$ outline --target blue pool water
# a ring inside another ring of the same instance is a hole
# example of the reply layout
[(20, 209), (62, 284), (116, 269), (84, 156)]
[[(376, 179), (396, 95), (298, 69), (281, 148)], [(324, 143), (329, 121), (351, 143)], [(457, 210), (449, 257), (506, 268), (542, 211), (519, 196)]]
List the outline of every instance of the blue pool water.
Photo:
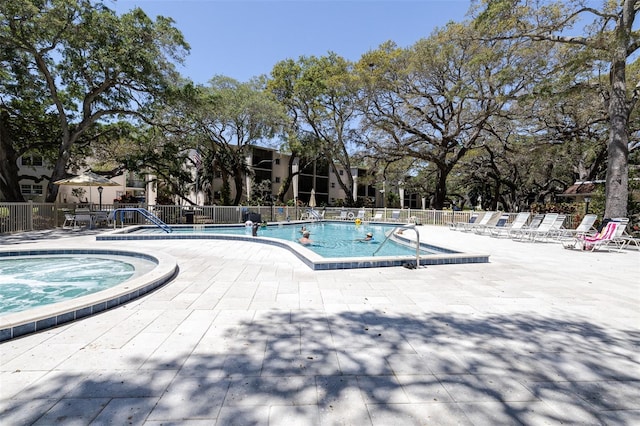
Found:
[[(387, 235), (399, 226), (397, 225), (375, 224), (368, 223), (357, 225), (352, 222), (315, 222), (303, 224), (310, 232), (310, 238), (313, 243), (304, 246), (325, 258), (403, 256), (416, 256), (416, 248), (400, 244), (390, 240), (384, 242)], [(272, 224), (258, 230), (258, 237), (267, 237), (296, 242), (301, 238), (301, 224)], [(173, 227), (173, 234), (189, 233), (208, 233), (242, 235), (251, 235), (251, 228), (240, 226), (198, 226), (194, 227)], [(375, 240), (366, 242), (360, 241), (371, 231)], [(160, 229), (145, 229), (138, 232), (149, 233), (162, 233)], [(420, 254), (433, 254), (434, 252), (421, 249)]]
[(83, 255), (79, 256), (16, 257), (4, 258), (0, 259), (0, 315), (11, 312), (20, 312), (28, 309), (82, 296), (100, 291), (119, 284), (132, 277), (136, 274), (136, 265), (121, 260)]

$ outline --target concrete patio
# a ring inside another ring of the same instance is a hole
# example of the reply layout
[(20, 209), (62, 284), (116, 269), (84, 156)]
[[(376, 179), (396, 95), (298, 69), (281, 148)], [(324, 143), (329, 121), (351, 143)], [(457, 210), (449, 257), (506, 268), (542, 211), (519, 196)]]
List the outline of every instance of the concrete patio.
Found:
[(260, 244), (202, 240), (95, 242), (95, 232), (85, 234), (72, 231), (0, 236), (1, 244), (37, 247), (95, 247), (144, 248), (167, 253), (177, 258), (181, 271), (175, 280), (149, 295), (109, 311), (67, 325), (0, 344), (0, 416), (2, 425), (101, 425), (105, 424), (186, 425), (360, 425), (467, 424), (471, 425), (640, 424), (640, 250), (590, 253), (566, 250), (558, 243), (523, 243), (428, 226), (421, 229), (421, 240), (454, 249), (491, 254), (490, 263), (434, 266), (419, 269), (389, 268), (313, 272), (288, 251)]

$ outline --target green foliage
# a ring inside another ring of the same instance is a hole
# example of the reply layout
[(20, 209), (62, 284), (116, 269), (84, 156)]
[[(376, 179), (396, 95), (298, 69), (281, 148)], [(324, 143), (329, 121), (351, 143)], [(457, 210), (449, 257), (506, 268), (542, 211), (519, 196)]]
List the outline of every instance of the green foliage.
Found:
[[(153, 21), (138, 8), (119, 16), (102, 3), (83, 0), (66, 0), (51, 1), (21, 0), (0, 2), (0, 48), (5, 78), (0, 81), (0, 93), (4, 98), (25, 100), (31, 103), (41, 102), (45, 115), (57, 119), (52, 134), (57, 136), (38, 141), (45, 144), (39, 150), (52, 156), (53, 169), (52, 182), (63, 177), (75, 147), (93, 143), (92, 131), (98, 123), (113, 122), (128, 117), (149, 119), (149, 105), (167, 94), (171, 81), (176, 81), (175, 63), (181, 62), (188, 48), (180, 32), (174, 28), (170, 19), (158, 17)], [(18, 180), (11, 170), (0, 169), (5, 179), (16, 184)], [(26, 137), (18, 127), (11, 136), (12, 144)], [(54, 200), (58, 189), (52, 185), (47, 196), (48, 201)], [(25, 105), (13, 104), (20, 112)], [(38, 126), (38, 122), (32, 121), (30, 126)], [(27, 150), (37, 148), (32, 145)]]
[(356, 93), (358, 89), (357, 82), (352, 73), (352, 63), (330, 51), (325, 57), (303, 56), (296, 61), (290, 60), (281, 61), (274, 66), (267, 87), (282, 104), (286, 107), (289, 121), (286, 131), (289, 151), (294, 155), (310, 160), (321, 158), (327, 160), (335, 172), (335, 166), (340, 166), (345, 172), (344, 176), (336, 175), (338, 183), (348, 198), (352, 195), (353, 179), (351, 172), (351, 154), (358, 136), (354, 132), (357, 116)]

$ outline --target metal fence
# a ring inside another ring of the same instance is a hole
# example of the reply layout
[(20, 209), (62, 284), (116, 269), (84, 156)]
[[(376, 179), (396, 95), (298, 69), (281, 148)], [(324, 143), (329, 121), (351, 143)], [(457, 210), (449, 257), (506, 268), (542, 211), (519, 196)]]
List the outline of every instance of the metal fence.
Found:
[[(281, 206), (203, 206), (189, 207), (174, 205), (109, 204), (101, 206), (91, 205), (91, 209), (109, 212), (122, 207), (144, 207), (169, 225), (182, 224), (227, 224), (242, 223), (249, 219), (270, 222), (281, 222), (304, 218), (308, 209), (303, 207)], [(446, 225), (452, 222), (468, 222), (473, 211), (430, 210), (412, 209), (370, 208), (324, 208), (315, 210), (326, 220), (354, 220), (358, 218), (363, 221), (374, 221), (438, 225)], [(45, 230), (60, 227), (64, 224), (65, 214), (71, 213), (78, 207), (88, 207), (75, 204), (60, 204), (27, 202), (23, 203), (12, 203), (0, 202), (0, 233), (10, 233), (39, 230)], [(118, 226), (134, 225), (147, 223), (145, 218), (135, 212), (127, 211), (117, 217)], [(511, 220), (517, 213), (512, 213)]]

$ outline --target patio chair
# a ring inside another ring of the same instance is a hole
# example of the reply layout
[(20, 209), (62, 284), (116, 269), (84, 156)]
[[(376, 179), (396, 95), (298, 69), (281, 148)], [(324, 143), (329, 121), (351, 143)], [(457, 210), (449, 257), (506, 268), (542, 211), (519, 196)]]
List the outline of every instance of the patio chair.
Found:
[(535, 231), (532, 235), (532, 242), (540, 241), (544, 239), (551, 239), (558, 238), (562, 233), (566, 229), (563, 227), (566, 219), (566, 215), (558, 214), (548, 230), (546, 232), (542, 230)]
[[(523, 228), (520, 232), (514, 234), (512, 239), (517, 240), (523, 240), (528, 239), (533, 241), (537, 238), (546, 234), (551, 230), (553, 225), (556, 221), (559, 215), (556, 213), (546, 213), (542, 219), (539, 223), (537, 227), (532, 226), (527, 228)], [(533, 220), (532, 223), (533, 226)]]
[(365, 219), (366, 211), (364, 210), (359, 210), (356, 217), (355, 216), (356, 221), (358, 218), (360, 221), (364, 221)]
[(342, 210), (339, 215), (335, 216), (334, 219), (343, 220), (347, 220), (348, 218), (348, 211), (344, 210)]
[(489, 236), (497, 238), (503, 236), (509, 236), (513, 232), (522, 229), (526, 224), (530, 216), (530, 212), (519, 212), (516, 216), (512, 223), (503, 227), (495, 227), (489, 229)]
[(497, 229), (504, 228), (507, 226), (509, 218), (509, 214), (501, 214), (499, 215), (495, 215), (492, 219), (498, 218), (493, 224), (491, 220), (486, 224), (488, 225), (478, 226), (473, 228), (473, 232), (477, 234), (488, 234), (493, 229)]
[(461, 227), (461, 230), (467, 232), (472, 230), (477, 227), (484, 227), (491, 224), (495, 224), (491, 219), (495, 219), (496, 223), (498, 219), (501, 213), (493, 211), (488, 211), (477, 221), (473, 223), (469, 223), (465, 224)]
[(89, 229), (93, 229), (94, 225), (94, 216), (91, 211), (87, 208), (78, 208), (75, 212), (75, 220), (77, 224), (83, 223), (87, 225)]
[(584, 236), (584, 235), (576, 237), (572, 242), (563, 244), (564, 248), (571, 249), (578, 248), (584, 251), (594, 251), (602, 247), (606, 247), (609, 243), (613, 241), (616, 236), (618, 228), (620, 227), (620, 222), (610, 221), (605, 226), (599, 233), (594, 236)]
[(472, 224), (476, 222), (478, 219), (480, 215), (479, 213), (472, 213), (469, 218), (470, 219), (466, 222), (451, 222), (447, 225), (449, 225), (449, 229), (454, 230), (460, 230), (465, 226), (468, 224)]
[(543, 214), (536, 214), (528, 225), (525, 225), (517, 229), (510, 230), (508, 236), (514, 240), (522, 237), (522, 235), (531, 230), (538, 228), (544, 219), (545, 215)]
[(625, 233), (625, 234), (620, 237), (619, 236), (620, 246), (620, 250), (624, 249), (625, 248), (629, 248), (633, 245), (638, 250), (640, 250), (640, 238), (636, 237), (633, 236)]
[(597, 233), (597, 229), (594, 226), (594, 224), (597, 219), (597, 214), (586, 214), (582, 219), (579, 225), (574, 229), (563, 229), (560, 237), (561, 239), (570, 238), (574, 238), (579, 236), (594, 235)]
[(74, 214), (70, 213), (65, 213), (65, 220), (62, 227), (64, 229), (75, 229), (77, 228), (77, 224), (76, 219)]
[(398, 210), (393, 210), (392, 213), (391, 217), (391, 221), (395, 222), (399, 222), (400, 216), (400, 211)]
[(374, 216), (372, 218), (373, 221), (381, 221), (383, 218), (383, 214), (380, 212), (376, 212)]
[(610, 244), (616, 245), (620, 251), (626, 244), (625, 234), (626, 232), (626, 228), (629, 222), (629, 218), (612, 218), (611, 221), (618, 223), (615, 234), (611, 241), (604, 244), (606, 246)]

